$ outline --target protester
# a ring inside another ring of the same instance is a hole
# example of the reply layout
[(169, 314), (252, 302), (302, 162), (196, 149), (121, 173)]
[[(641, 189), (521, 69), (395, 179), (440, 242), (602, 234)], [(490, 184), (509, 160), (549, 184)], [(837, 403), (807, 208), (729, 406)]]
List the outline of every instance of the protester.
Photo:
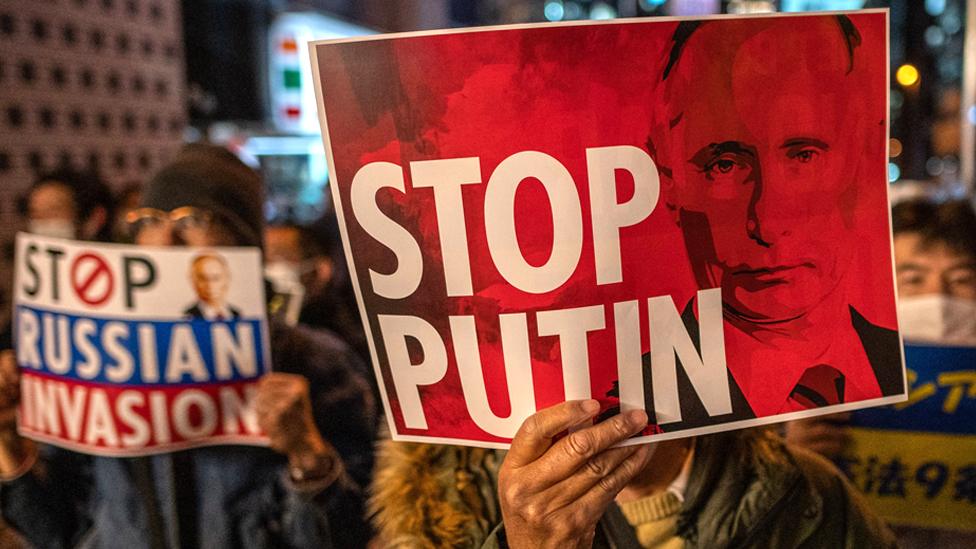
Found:
[(647, 415), (640, 410), (614, 417), (561, 438), (556, 436), (572, 427), (584, 425), (598, 413), (596, 401), (571, 401), (537, 412), (522, 425), (507, 455), (489, 450), (386, 441), (378, 464), (371, 503), (382, 546), (387, 547), (676, 547), (893, 547), (891, 534), (834, 467), (806, 450), (789, 448), (767, 430), (756, 429), (621, 448), (609, 448), (646, 427)]
[[(81, 240), (108, 241), (112, 240), (111, 222), (115, 208), (111, 190), (96, 174), (79, 172), (69, 168), (64, 168), (38, 176), (18, 202), (19, 210), (27, 225), (27, 231), (39, 235)], [(9, 349), (11, 344), (11, 324), (3, 320), (0, 324), (0, 350)]]
[(897, 279), (899, 294), (899, 314), (900, 328), (904, 338), (908, 341), (976, 345), (976, 215), (970, 202), (960, 200), (938, 204), (924, 200), (914, 200), (900, 203), (893, 207), (892, 216)]
[(309, 235), (305, 228), (294, 224), (280, 224), (266, 227), (264, 234), (265, 249), (264, 247), (265, 274), (276, 294), (273, 307), (293, 323), (297, 322), (302, 309), (306, 295), (328, 284), (332, 276), (332, 261)]
[[(0, 380), (1, 407), (7, 419), (0, 434), (0, 501), (4, 518), (37, 547), (363, 547), (371, 535), (364, 518), (362, 489), (369, 479), (375, 424), (371, 396), (358, 359), (341, 340), (328, 332), (271, 324), (272, 371), (259, 384), (255, 407), (259, 425), (270, 437), (270, 447), (214, 446), (142, 458), (91, 457), (36, 444), (17, 435), (12, 417), (18, 394), (18, 376), (12, 355), (4, 354)], [(129, 215), (137, 244), (163, 246), (260, 246), (262, 230), (262, 184), (257, 175), (224, 149), (191, 144), (149, 182), (139, 208)]]
[(310, 236), (305, 228), (294, 224), (281, 224), (266, 227), (264, 234), (264, 255), (266, 271), (275, 278), (286, 279), (290, 282), (296, 282), (307, 288), (311, 286), (327, 284), (332, 275), (332, 261)]
[(327, 214), (310, 226), (286, 225), (268, 227), (265, 232), (265, 249), (266, 273), (272, 282), (279, 281), (284, 286), (297, 283), (302, 287), (304, 295), (299, 318), (303, 324), (327, 329), (337, 334), (353, 348), (365, 362), (369, 360), (369, 350), (349, 276), (343, 258), (334, 214)]
[(107, 185), (94, 174), (77, 172), (70, 169), (61, 169), (41, 176), (32, 184), (21, 202), (21, 211), (27, 222), (27, 231), (39, 235), (84, 240), (111, 241), (114, 202), (111, 192)]

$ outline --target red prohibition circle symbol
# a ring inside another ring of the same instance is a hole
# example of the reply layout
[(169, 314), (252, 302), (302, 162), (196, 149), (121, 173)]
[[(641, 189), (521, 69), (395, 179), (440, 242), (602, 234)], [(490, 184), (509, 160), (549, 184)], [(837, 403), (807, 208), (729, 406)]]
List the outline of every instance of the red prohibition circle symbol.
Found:
[[(70, 275), (73, 290), (79, 299), (90, 306), (99, 306), (105, 303), (112, 294), (114, 287), (114, 281), (111, 269), (103, 257), (91, 252), (87, 252), (76, 257), (71, 266)], [(104, 283), (99, 282), (104, 279)]]

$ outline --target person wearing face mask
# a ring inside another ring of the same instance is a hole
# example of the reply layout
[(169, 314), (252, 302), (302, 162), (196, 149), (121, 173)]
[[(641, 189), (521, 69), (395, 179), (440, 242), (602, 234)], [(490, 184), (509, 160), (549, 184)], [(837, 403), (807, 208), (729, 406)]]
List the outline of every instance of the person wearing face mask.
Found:
[(284, 224), (267, 227), (264, 234), (265, 248), (265, 274), (276, 294), (281, 294), (281, 308), (286, 309), (284, 317), (288, 318), (295, 300), (299, 301), (295, 320), (305, 325), (326, 329), (337, 334), (352, 347), (365, 362), (369, 360), (369, 350), (348, 272), (343, 261), (334, 214), (327, 214), (309, 226)]
[[(976, 346), (976, 214), (970, 201), (960, 200), (938, 203), (921, 198), (899, 203), (893, 207), (892, 214), (897, 282), (899, 294), (898, 308), (899, 326), (906, 342), (933, 345)], [(903, 548), (939, 547), (972, 547), (976, 540), (975, 534), (956, 531), (895, 525), (894, 530)], [(951, 370), (964, 364), (944, 364), (944, 370)]]
[(266, 227), (264, 233), (264, 266), (265, 278), (269, 281), (272, 290), (271, 305), (272, 314), (279, 316), (292, 325), (298, 322), (307, 291), (328, 283), (332, 272), (332, 263), (330, 259), (309, 236), (306, 228), (292, 224), (279, 224)]
[[(899, 296), (898, 305), (899, 328), (906, 343), (976, 346), (976, 213), (969, 202), (961, 200), (940, 203), (925, 199), (912, 199), (896, 204), (892, 209), (892, 223), (896, 276)], [(829, 458), (839, 457), (851, 442), (848, 427), (850, 413), (786, 423), (785, 434), (789, 442), (815, 451)], [(894, 528), (902, 547), (971, 547), (974, 540), (969, 534), (943, 530), (902, 526)], [(950, 371), (955, 365), (946, 363), (945, 368)]]
[[(111, 241), (111, 221), (114, 208), (114, 201), (109, 187), (94, 174), (78, 172), (65, 168), (39, 176), (19, 200), (18, 208), (26, 223), (26, 230), (31, 233), (45, 236), (80, 240)], [(9, 309), (0, 314), (0, 350), (11, 349), (11, 324), (8, 319)]]
[(111, 241), (114, 200), (109, 187), (94, 174), (77, 172), (70, 169), (62, 169), (41, 176), (31, 185), (21, 202), (21, 212), (26, 219), (28, 232), (45, 236), (82, 240)]
[(957, 345), (976, 345), (976, 213), (967, 201), (952, 201), (939, 204), (923, 200), (914, 200), (897, 204), (893, 209), (894, 246), (899, 296), (898, 308), (899, 324), (905, 341)]
[(304, 285), (313, 282), (312, 278), (321, 278), (327, 282), (331, 275), (331, 261), (326, 254), (311, 237), (307, 229), (299, 225), (287, 223), (267, 226), (264, 233), (265, 248), (264, 253), (266, 271), (273, 274), (273, 278), (291, 282), (298, 282)]

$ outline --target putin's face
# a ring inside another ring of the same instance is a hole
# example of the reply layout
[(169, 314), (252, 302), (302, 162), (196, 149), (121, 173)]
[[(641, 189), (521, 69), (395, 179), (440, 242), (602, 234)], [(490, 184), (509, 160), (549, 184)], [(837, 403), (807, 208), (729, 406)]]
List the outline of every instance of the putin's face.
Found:
[[(849, 263), (859, 146), (855, 145), (863, 115), (851, 101), (850, 56), (837, 24), (821, 20), (801, 28), (792, 23), (769, 22), (758, 32), (727, 33), (717, 26), (704, 25), (692, 35), (668, 80), (670, 139), (662, 158), (672, 174), (664, 179), (667, 199), (681, 228), (699, 286), (705, 288), (721, 287), (726, 313), (750, 323), (773, 324), (801, 318), (837, 288)], [(795, 55), (767, 55), (772, 51), (790, 51)]]
[(224, 304), (230, 280), (230, 275), (225, 264), (220, 259), (210, 256), (205, 256), (198, 259), (193, 263), (191, 271), (191, 279), (195, 290), (200, 300), (214, 307), (219, 307)]

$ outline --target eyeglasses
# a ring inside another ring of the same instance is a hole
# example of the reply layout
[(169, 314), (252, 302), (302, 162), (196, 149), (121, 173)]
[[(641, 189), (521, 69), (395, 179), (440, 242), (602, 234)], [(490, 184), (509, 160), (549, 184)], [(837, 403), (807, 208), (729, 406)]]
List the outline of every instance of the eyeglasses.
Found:
[(209, 230), (214, 222), (214, 216), (212, 212), (194, 207), (187, 206), (177, 208), (170, 211), (165, 211), (153, 208), (137, 208), (127, 213), (125, 219), (130, 237), (134, 238), (139, 233), (149, 230), (160, 230), (171, 225), (172, 230), (185, 237), (194, 233), (198, 234)]

